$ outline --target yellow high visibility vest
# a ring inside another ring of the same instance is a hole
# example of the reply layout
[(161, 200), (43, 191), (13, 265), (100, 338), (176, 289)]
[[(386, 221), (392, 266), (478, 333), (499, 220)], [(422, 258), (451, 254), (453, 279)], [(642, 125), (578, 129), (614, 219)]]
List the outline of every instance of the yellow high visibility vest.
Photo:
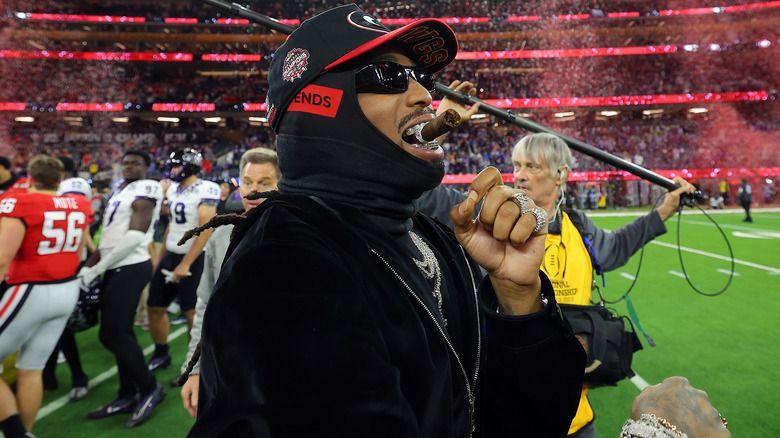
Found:
[[(545, 245), (545, 252), (542, 269), (550, 280), (555, 291), (556, 301), (561, 304), (590, 305), (591, 291), (593, 283), (593, 267), (591, 259), (580, 233), (571, 221), (566, 213), (562, 211), (561, 230), (561, 235), (547, 234)], [(567, 434), (573, 434), (593, 420), (594, 412), (586, 397), (587, 390), (583, 388), (577, 412)]]

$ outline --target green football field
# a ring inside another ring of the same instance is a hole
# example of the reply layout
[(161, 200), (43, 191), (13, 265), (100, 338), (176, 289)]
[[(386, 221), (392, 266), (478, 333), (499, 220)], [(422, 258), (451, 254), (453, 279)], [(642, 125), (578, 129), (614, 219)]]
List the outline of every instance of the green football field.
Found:
[[(780, 210), (755, 211), (753, 224), (742, 223), (742, 210), (727, 210), (713, 218), (721, 226), (733, 250), (735, 274), (730, 286), (721, 296), (709, 297), (698, 294), (685, 280), (677, 246), (676, 217), (666, 222), (670, 232), (647, 245), (636, 285), (630, 294), (643, 327), (658, 346), (651, 348), (640, 334), (645, 349), (634, 354), (634, 368), (639, 377), (650, 384), (658, 383), (668, 376), (683, 375), (695, 386), (708, 392), (712, 402), (728, 420), (733, 436), (756, 438), (780, 436), (780, 399), (778, 395), (780, 348), (775, 331), (778, 327), (776, 295), (780, 294)], [(166, 385), (179, 373), (176, 365), (158, 372), (156, 377), (170, 389), (167, 398), (155, 411), (150, 421), (135, 429), (124, 429), (127, 417), (121, 415), (101, 420), (86, 420), (86, 412), (114, 398), (117, 385), (112, 357), (98, 342), (96, 329), (77, 335), (85, 369), (91, 379), (89, 396), (77, 403), (66, 403), (70, 380), (67, 366), (61, 363), (57, 370), (60, 390), (46, 392), (43, 406), (33, 432), (40, 437), (184, 437), (193, 421), (183, 409), (178, 391)], [(687, 208), (681, 222), (680, 246), (685, 269), (693, 284), (706, 293), (717, 292), (727, 284), (732, 265), (724, 238), (708, 219)], [(616, 387), (600, 388), (589, 393), (596, 412), (598, 436), (617, 437), (623, 422), (630, 414), (631, 401), (640, 391), (634, 382), (626, 380)], [(638, 253), (624, 268), (606, 274), (606, 299), (616, 299), (626, 291), (637, 271)], [(637, 214), (594, 214), (594, 222), (607, 229), (615, 229), (632, 220)], [(186, 347), (186, 334), (181, 326), (172, 326), (171, 352), (174, 358), (183, 358)], [(138, 328), (136, 332), (143, 347), (151, 345), (149, 333)], [(613, 306), (620, 314), (627, 314), (625, 303)]]

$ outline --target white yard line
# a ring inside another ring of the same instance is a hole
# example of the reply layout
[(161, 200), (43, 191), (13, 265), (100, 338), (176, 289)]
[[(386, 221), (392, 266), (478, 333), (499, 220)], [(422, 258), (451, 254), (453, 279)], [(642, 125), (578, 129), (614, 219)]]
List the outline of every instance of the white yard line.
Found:
[[(36, 421), (40, 420), (60, 408), (69, 403), (69, 394), (66, 394), (52, 401), (40, 409), (36, 417)], [(92, 388), (98, 385), (117, 374), (117, 367), (113, 365), (113, 367), (105, 371), (94, 378), (90, 379), (88, 387)], [(187, 333), (187, 327), (185, 326), (170, 333), (168, 340), (171, 341), (182, 335)], [(153, 344), (146, 347), (143, 351), (145, 356), (154, 351), (155, 346)]]
[[(590, 217), (616, 217), (641, 216), (649, 213), (650, 210), (638, 211), (592, 211), (582, 210)], [(715, 210), (705, 209), (706, 214), (710, 215), (731, 214), (745, 214), (744, 210), (740, 208), (727, 208), (729, 209)], [(751, 213), (775, 213), (780, 212), (780, 208), (774, 207), (770, 207), (768, 208), (751, 208)], [(703, 215), (704, 213), (697, 209), (691, 209), (687, 208), (683, 210), (683, 217), (690, 215)], [(674, 218), (670, 218), (670, 220), (677, 220)]]
[(672, 275), (677, 276), (681, 278), (687, 278), (687, 276), (683, 273), (677, 271), (671, 270), (667, 272)]
[[(729, 270), (723, 269), (718, 267), (717, 272), (729, 275), (730, 275), (733, 273)], [(742, 275), (735, 271), (733, 274), (736, 277), (738, 277)]]
[[(734, 259), (734, 263), (758, 269), (767, 271), (775, 275), (780, 274), (780, 269), (768, 266), (758, 264), (738, 259)], [(680, 249), (684, 251), (706, 256), (726, 261), (731, 261), (731, 258), (717, 254), (681, 246)], [(674, 249), (678, 248), (676, 244), (672, 244), (655, 240), (650, 242), (650, 243)]]
[(622, 272), (619, 274), (623, 277), (628, 279), (632, 281), (636, 280), (636, 277), (632, 275), (627, 273)]

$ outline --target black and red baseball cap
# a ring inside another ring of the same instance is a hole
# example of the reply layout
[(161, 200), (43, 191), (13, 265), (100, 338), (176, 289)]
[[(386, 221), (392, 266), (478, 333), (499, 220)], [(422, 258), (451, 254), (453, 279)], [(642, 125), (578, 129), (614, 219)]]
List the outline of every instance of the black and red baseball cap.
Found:
[(375, 17), (359, 9), (356, 5), (352, 4), (331, 9), (304, 21), (275, 53), (268, 72), (269, 90), (266, 101), (268, 121), (275, 132), (279, 133), (279, 123), (288, 106), (298, 93), (322, 72), (343, 64), (379, 47), (390, 44), (400, 49), (419, 66), (428, 68), (432, 72), (439, 71), (455, 59), (458, 49), (457, 39), (452, 29), (442, 21), (434, 19), (423, 19), (394, 30), (387, 28)]

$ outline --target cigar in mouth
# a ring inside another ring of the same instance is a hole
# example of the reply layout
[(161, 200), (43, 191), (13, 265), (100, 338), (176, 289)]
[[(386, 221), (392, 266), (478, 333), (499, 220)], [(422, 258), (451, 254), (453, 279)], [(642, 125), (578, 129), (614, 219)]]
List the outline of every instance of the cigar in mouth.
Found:
[(423, 144), (434, 140), (438, 137), (449, 132), (460, 125), (462, 121), (459, 113), (453, 109), (449, 109), (429, 122), (416, 125), (407, 130), (403, 138), (407, 143)]

